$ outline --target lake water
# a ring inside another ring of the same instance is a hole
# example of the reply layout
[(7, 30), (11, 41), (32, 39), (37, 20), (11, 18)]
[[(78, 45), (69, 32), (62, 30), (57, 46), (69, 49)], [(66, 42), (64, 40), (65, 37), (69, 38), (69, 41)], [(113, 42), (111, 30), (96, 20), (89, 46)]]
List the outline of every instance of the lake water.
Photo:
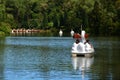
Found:
[(70, 37), (8, 37), (4, 38), (0, 38), (0, 80), (99, 80), (116, 80), (120, 79), (120, 42), (120, 38), (116, 37), (94, 37), (90, 38), (91, 43), (94, 45), (96, 51), (94, 57), (89, 58), (81, 57), (71, 57), (71, 51), (72, 43), (75, 41)]

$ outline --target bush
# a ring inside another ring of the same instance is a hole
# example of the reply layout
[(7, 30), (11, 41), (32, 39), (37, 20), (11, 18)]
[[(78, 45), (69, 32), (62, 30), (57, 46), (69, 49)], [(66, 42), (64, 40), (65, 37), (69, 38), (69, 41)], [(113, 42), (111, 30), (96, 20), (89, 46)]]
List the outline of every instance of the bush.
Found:
[(5, 33), (1, 31), (0, 32), (0, 37), (6, 36), (5, 35)]
[(0, 28), (1, 36), (4, 32), (5, 35), (9, 35), (11, 31), (11, 27), (10, 24), (3, 22), (0, 23)]

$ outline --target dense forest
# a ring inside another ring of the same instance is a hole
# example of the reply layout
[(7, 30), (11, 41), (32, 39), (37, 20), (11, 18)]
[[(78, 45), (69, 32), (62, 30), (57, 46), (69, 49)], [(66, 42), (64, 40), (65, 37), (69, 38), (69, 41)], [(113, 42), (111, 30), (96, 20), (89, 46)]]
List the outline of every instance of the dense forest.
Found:
[(85, 30), (90, 34), (96, 36), (119, 36), (120, 34), (120, 0), (0, 0), (0, 34), (9, 34), (10, 30), (13, 29), (21, 28), (30, 29), (35, 29), (50, 30), (53, 32), (57, 31), (60, 29), (61, 29), (66, 32), (70, 31), (72, 28), (75, 32), (79, 32), (80, 30), (80, 26), (82, 25)]

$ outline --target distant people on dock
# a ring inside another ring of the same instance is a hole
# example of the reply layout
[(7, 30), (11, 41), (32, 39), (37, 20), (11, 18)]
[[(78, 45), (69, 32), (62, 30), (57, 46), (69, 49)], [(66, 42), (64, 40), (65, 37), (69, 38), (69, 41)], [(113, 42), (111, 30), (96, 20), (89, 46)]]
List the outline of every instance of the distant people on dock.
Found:
[(36, 32), (40, 32), (42, 30), (36, 29), (27, 29), (21, 28), (19, 29), (12, 29), (11, 33), (23, 33)]

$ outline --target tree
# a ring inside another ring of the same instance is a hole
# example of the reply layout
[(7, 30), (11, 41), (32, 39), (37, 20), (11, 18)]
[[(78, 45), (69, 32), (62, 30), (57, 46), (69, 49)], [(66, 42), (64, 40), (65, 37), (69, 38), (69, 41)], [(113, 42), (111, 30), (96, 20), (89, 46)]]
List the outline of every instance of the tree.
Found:
[(81, 24), (85, 30), (86, 30), (94, 35), (115, 35), (119, 34), (120, 27), (119, 29), (120, 23), (120, 0), (79, 0), (38, 0), (0, 0), (0, 22), (3, 22), (10, 25), (12, 29), (13, 28), (28, 28), (51, 29), (53, 29), (51, 28), (59, 30), (57, 29), (63, 28), (63, 30), (67, 32), (72, 29), (71, 28), (78, 32), (78, 29), (80, 29)]
[(5, 20), (6, 19), (5, 6), (5, 2), (6, 1), (2, 0), (0, 2), (0, 22)]

